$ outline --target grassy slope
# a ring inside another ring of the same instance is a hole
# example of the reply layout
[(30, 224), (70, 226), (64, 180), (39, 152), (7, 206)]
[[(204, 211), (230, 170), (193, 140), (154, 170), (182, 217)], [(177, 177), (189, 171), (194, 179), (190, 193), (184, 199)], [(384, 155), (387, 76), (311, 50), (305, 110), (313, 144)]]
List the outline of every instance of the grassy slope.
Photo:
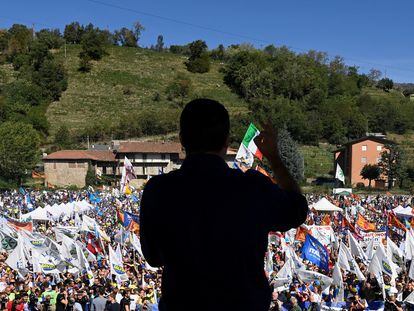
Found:
[[(114, 122), (132, 110), (144, 109), (149, 106), (155, 107), (162, 113), (162, 110), (173, 105), (166, 100), (165, 91), (166, 87), (174, 78), (178, 72), (183, 72), (191, 78), (194, 90), (193, 95), (204, 96), (216, 99), (224, 103), (232, 113), (239, 111), (246, 111), (246, 104), (234, 94), (223, 84), (221, 75), (218, 71), (221, 64), (213, 63), (211, 72), (204, 74), (192, 74), (187, 72), (183, 63), (187, 58), (169, 53), (161, 53), (133, 48), (113, 47), (108, 49), (109, 55), (104, 57), (101, 61), (94, 63), (92, 72), (84, 74), (77, 71), (79, 61), (78, 56), (80, 50), (78, 46), (68, 46), (66, 60), (62, 49), (57, 52), (57, 56), (64, 60), (69, 73), (69, 87), (60, 100), (51, 104), (47, 112), (47, 117), (51, 124), (51, 135), (63, 123), (73, 130), (79, 130), (92, 121), (97, 119)], [(161, 96), (161, 101), (157, 102), (152, 101), (157, 91)], [(126, 89), (132, 91), (132, 95), (123, 95)]]

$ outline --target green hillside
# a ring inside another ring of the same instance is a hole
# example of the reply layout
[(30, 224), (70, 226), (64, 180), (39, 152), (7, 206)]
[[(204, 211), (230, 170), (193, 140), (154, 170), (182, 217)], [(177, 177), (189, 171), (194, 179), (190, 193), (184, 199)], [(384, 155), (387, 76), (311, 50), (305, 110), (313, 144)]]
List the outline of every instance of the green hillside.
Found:
[[(98, 62), (94, 62), (92, 71), (88, 73), (81, 73), (77, 70), (79, 61), (78, 55), (81, 47), (74, 45), (68, 45), (65, 59), (63, 48), (56, 52), (56, 56), (64, 61), (69, 74), (68, 88), (63, 94), (60, 100), (51, 104), (48, 109), (47, 116), (51, 126), (50, 132), (52, 136), (62, 124), (66, 124), (72, 131), (77, 131), (96, 121), (108, 124), (113, 124), (132, 111), (139, 111), (150, 107), (160, 113), (165, 109), (178, 107), (167, 99), (165, 93), (167, 87), (178, 73), (184, 73), (192, 80), (193, 90), (191, 96), (204, 96), (218, 100), (226, 105), (231, 113), (246, 111), (246, 103), (231, 92), (223, 82), (219, 71), (220, 63), (213, 63), (210, 72), (203, 74), (188, 73), (183, 63), (186, 57), (168, 53), (159, 53), (149, 50), (133, 48), (111, 46), (108, 50), (108, 55)], [(157, 93), (161, 96), (159, 101), (154, 100)]]

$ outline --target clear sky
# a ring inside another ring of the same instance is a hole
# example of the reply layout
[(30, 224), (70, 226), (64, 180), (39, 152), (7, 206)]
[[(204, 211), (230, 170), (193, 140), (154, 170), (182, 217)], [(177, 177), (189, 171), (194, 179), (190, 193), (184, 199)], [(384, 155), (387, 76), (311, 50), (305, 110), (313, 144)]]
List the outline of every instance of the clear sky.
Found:
[[(0, 0), (0, 27), (8, 27), (14, 23), (35, 24), (35, 29), (55, 27), (63, 29), (64, 25), (76, 20), (85, 24), (91, 22), (100, 27), (112, 30), (125, 26), (129, 27), (138, 19), (146, 28), (140, 44), (146, 46), (154, 44), (158, 35), (162, 34), (167, 45), (188, 43), (196, 39), (204, 39), (211, 49), (221, 43), (227, 45), (236, 43), (249, 42), (258, 47), (263, 47), (271, 43), (277, 46), (286, 45), (299, 52), (304, 50), (313, 49), (327, 52), (331, 56), (339, 55), (344, 57), (347, 64), (359, 66), (364, 72), (375, 66), (397, 82), (414, 82), (414, 42), (413, 38), (414, 24), (414, 1), (410, 0), (255, 0), (212, 0), (206, 1), (184, 0)], [(126, 9), (107, 6), (102, 3), (118, 6)]]

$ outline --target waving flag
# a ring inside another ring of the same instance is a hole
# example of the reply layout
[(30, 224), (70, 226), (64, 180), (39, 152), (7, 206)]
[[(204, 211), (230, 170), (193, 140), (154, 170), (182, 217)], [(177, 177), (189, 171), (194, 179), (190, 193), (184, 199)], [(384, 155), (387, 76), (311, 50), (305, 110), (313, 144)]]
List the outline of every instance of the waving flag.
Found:
[(358, 225), (362, 230), (367, 231), (375, 231), (376, 229), (376, 224), (370, 222), (361, 215), (363, 214), (358, 213), (357, 222), (356, 220), (356, 225)]
[(340, 267), (341, 268), (345, 270), (355, 274), (360, 281), (365, 281), (365, 278), (358, 265), (354, 258), (352, 257), (351, 253), (347, 247), (342, 241), (340, 245), (338, 256), (338, 263)]
[(6, 216), (7, 222), (7, 224), (11, 227), (17, 230), (17, 231), (22, 230), (28, 231), (31, 232), (33, 231), (33, 222), (31, 221), (20, 221), (7, 217)]
[(327, 249), (316, 239), (312, 235), (308, 234), (306, 238), (305, 242), (302, 248), (302, 258), (308, 260), (327, 272), (329, 271), (329, 255)]
[(254, 142), (254, 138), (260, 134), (260, 131), (251, 123), (249, 126), (237, 153), (235, 160), (236, 165), (240, 165), (246, 168), (251, 168), (253, 164), (254, 160), (254, 156), (255, 156), (262, 161), (262, 154)]
[(126, 156), (125, 155), (124, 161), (124, 165), (122, 168), (122, 174), (120, 186), (121, 186), (120, 191), (125, 194), (130, 194), (130, 190), (129, 183), (132, 179), (136, 179), (137, 178), (132, 164)]
[(343, 171), (338, 163), (337, 164), (335, 178), (339, 180), (343, 183), (345, 183), (345, 177)]
[[(404, 232), (408, 231), (407, 230), (407, 227), (402, 223), (401, 222), (393, 212), (389, 212), (388, 215), (388, 225), (390, 228), (392, 230), (402, 236), (403, 236)], [(399, 229), (403, 232), (397, 232), (399, 231), (395, 229)]]
[(115, 252), (110, 245), (109, 247), (108, 245), (110, 268), (111, 274), (116, 276), (117, 280), (123, 281), (127, 281), (128, 277), (124, 268), (123, 264), (122, 259), (118, 258), (118, 257)]
[(352, 255), (359, 258), (366, 264), (368, 263), (368, 259), (361, 246), (358, 242), (354, 237), (352, 233), (350, 233), (348, 234), (349, 238), (350, 250)]
[(332, 284), (336, 286), (339, 289), (336, 297), (336, 301), (344, 301), (344, 287), (342, 274), (340, 270), (339, 263), (337, 262), (334, 267), (332, 276), (333, 280), (333, 282)]
[(321, 286), (322, 290), (324, 290), (329, 287), (332, 283), (333, 279), (323, 274), (314, 271), (304, 270), (299, 270), (298, 269), (297, 274), (299, 278), (302, 282), (310, 282), (319, 281)]

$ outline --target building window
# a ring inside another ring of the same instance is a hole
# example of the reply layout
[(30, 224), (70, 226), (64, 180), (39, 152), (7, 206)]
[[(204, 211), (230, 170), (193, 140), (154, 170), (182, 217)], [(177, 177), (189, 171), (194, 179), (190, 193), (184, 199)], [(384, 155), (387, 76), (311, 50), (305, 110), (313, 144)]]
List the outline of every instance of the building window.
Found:
[(78, 162), (77, 165), (78, 168), (84, 168), (84, 163), (82, 162)]
[(146, 161), (147, 159), (147, 154), (145, 153), (141, 155), (143, 156), (142, 157), (143, 161)]
[(381, 145), (377, 145), (377, 151), (381, 151), (382, 150), (382, 146)]
[(53, 162), (53, 169), (56, 169), (57, 167), (56, 162)]
[(69, 162), (68, 164), (69, 168), (76, 168), (76, 162)]
[(367, 163), (367, 158), (366, 157), (362, 157), (361, 159), (361, 163)]
[(166, 155), (164, 154), (162, 154), (161, 157), (162, 160), (165, 160), (166, 159)]
[(362, 145), (362, 151), (367, 151), (367, 145)]

